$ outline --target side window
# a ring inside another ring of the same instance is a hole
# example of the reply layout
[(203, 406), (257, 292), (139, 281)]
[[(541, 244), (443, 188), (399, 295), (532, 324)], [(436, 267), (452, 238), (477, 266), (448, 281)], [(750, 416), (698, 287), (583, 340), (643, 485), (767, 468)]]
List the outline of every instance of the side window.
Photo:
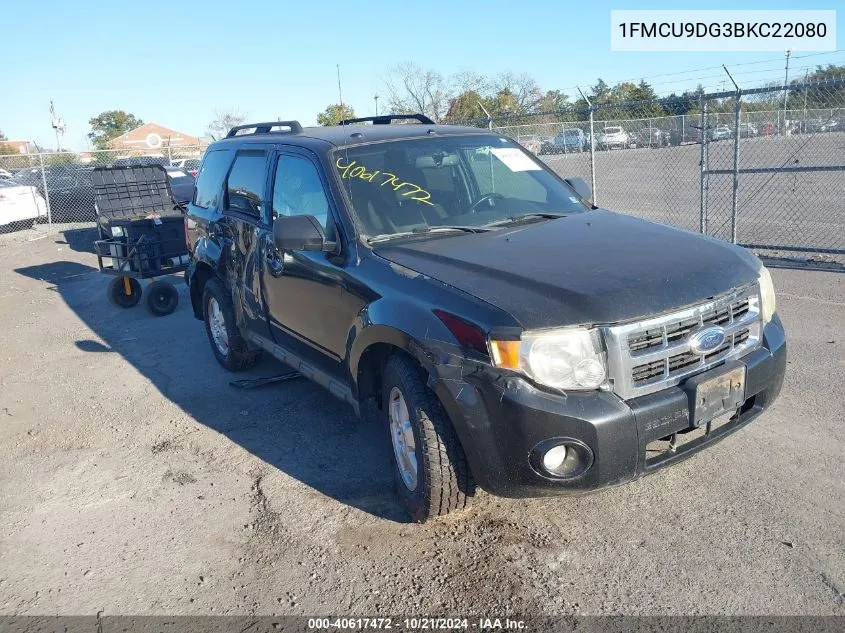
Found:
[(237, 153), (228, 177), (226, 189), (227, 201), (227, 209), (259, 218), (263, 218), (263, 195), (266, 179), (266, 152), (250, 150)]
[(317, 170), (311, 161), (301, 157), (290, 155), (279, 155), (274, 181), (272, 207), (273, 218), (280, 216), (305, 215), (313, 215), (321, 224), (327, 236), (331, 239), (332, 228), (328, 202), (325, 191)]
[(231, 152), (227, 150), (217, 150), (208, 153), (202, 163), (196, 182), (193, 204), (206, 208), (218, 207), (218, 197), (222, 187), (222, 183), (229, 165), (231, 157)]

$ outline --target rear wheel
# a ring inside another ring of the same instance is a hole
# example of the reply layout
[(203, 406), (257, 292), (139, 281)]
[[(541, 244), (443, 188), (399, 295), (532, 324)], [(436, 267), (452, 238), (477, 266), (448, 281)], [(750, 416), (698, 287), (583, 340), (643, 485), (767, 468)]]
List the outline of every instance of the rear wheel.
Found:
[(222, 366), (228, 370), (233, 372), (245, 370), (253, 366), (261, 358), (261, 351), (251, 350), (237, 327), (231, 295), (226, 290), (222, 283), (214, 277), (206, 282), (203, 293), (203, 313), (207, 334), (215, 357)]
[(462, 448), (447, 413), (435, 396), (426, 386), (419, 366), (404, 355), (394, 355), (385, 366), (383, 384), (383, 410), (386, 414), (393, 453), (397, 491), (413, 520), (422, 523), (430, 518), (468, 507), (476, 489)]
[(128, 277), (114, 277), (109, 283), (107, 289), (107, 295), (110, 303), (116, 307), (127, 309), (136, 306), (141, 299), (142, 291), (141, 285), (136, 279)]

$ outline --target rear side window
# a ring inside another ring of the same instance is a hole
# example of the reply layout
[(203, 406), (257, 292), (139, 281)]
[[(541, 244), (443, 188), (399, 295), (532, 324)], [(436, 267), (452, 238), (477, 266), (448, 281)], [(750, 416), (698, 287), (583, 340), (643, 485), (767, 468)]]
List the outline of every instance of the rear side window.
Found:
[(197, 178), (193, 204), (205, 208), (217, 208), (219, 203), (218, 197), (221, 190), (223, 181), (231, 159), (231, 152), (227, 150), (216, 150), (208, 153), (203, 161), (201, 170)]
[(229, 210), (250, 215), (259, 218), (263, 217), (263, 196), (266, 180), (266, 168), (267, 156), (264, 151), (251, 151), (238, 151), (233, 164), (227, 182), (227, 206)]

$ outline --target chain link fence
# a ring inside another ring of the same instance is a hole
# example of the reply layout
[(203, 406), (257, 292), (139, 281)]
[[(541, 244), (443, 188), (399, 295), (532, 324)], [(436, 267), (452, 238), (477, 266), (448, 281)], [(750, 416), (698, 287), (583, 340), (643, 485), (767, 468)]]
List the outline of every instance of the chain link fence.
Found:
[(166, 167), (175, 199), (189, 197), (205, 146), (188, 146), (156, 149), (147, 151), (105, 150), (80, 153), (64, 152), (0, 155), (0, 234), (32, 228), (40, 224), (53, 225), (92, 223), (96, 218), (93, 187), (91, 177), (94, 167), (102, 166), (159, 164)]
[[(596, 205), (742, 244), (768, 255), (845, 263), (845, 77), (819, 82), (678, 97), (642, 102), (598, 104), (546, 113), (471, 121), (464, 124), (488, 127), (516, 140), (564, 177), (579, 177), (591, 184)], [(90, 172), (95, 166), (147, 161), (180, 167), (188, 177), (197, 167), (205, 147), (196, 146), (139, 152), (111, 151), (0, 156), (0, 232), (28, 228), (38, 223), (92, 222), (96, 218)]]
[(821, 82), (677, 97), (643, 102), (600, 104), (540, 114), (469, 121), (463, 124), (488, 127), (512, 138), (537, 155), (561, 176), (582, 178), (591, 185), (596, 205), (738, 243), (770, 256), (796, 257), (845, 265), (845, 77)]

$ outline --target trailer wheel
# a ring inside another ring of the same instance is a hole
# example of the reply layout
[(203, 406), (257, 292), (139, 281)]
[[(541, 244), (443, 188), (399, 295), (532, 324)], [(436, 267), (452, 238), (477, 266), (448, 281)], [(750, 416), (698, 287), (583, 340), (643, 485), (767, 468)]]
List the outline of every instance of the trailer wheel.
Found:
[(153, 281), (148, 287), (145, 293), (145, 306), (150, 313), (155, 316), (165, 316), (171, 314), (177, 307), (179, 300), (179, 294), (175, 287), (171, 284), (165, 281)]
[(107, 294), (110, 303), (116, 307), (123, 308), (131, 308), (137, 305), (141, 298), (142, 290), (140, 283), (136, 279), (128, 277), (115, 277), (108, 283)]

